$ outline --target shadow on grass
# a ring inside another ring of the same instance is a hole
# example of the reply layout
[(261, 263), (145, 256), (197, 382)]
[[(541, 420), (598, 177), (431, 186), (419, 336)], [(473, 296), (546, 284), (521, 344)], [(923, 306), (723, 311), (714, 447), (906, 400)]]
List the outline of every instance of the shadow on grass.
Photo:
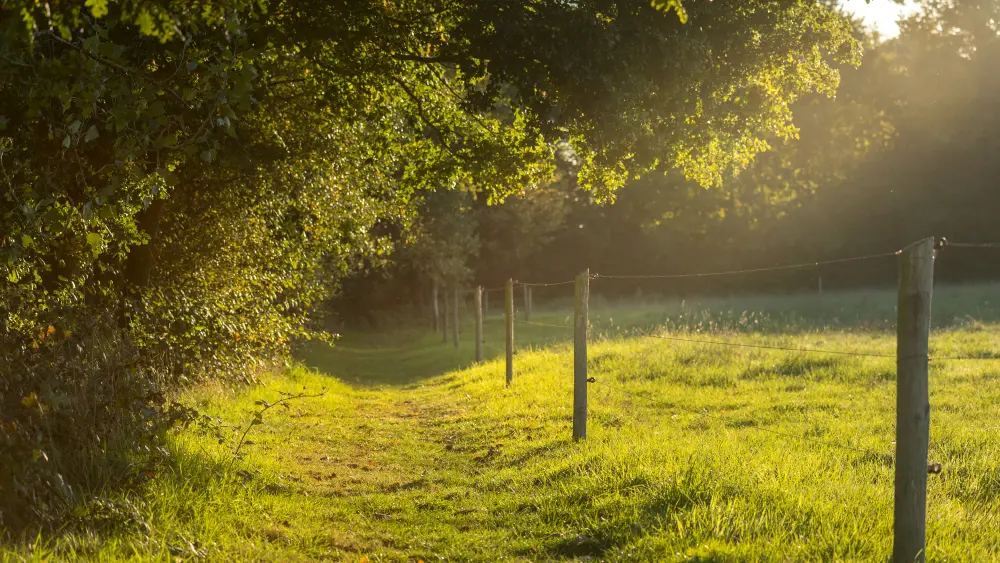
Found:
[[(296, 352), (295, 357), (308, 367), (341, 380), (350, 385), (365, 387), (413, 385), (421, 381), (475, 365), (474, 326), (470, 319), (460, 325), (459, 344), (456, 348), (451, 332), (444, 340), (441, 332), (421, 331), (402, 331), (395, 333), (373, 332), (358, 332), (343, 335), (333, 346), (317, 342), (310, 343)], [(538, 326), (518, 324), (515, 328), (516, 349), (523, 350), (546, 347), (570, 341), (571, 331)], [(499, 361), (501, 370), (504, 357), (505, 337), (503, 317), (491, 316), (484, 320), (484, 335), (483, 352), (484, 362)]]
[[(301, 350), (296, 356), (309, 367), (336, 378), (350, 385), (373, 387), (388, 385), (393, 386), (405, 386), (458, 369), (474, 365), (474, 353), (470, 355), (462, 344), (457, 350), (453, 345), (439, 342), (428, 342), (424, 338), (410, 344), (392, 346), (374, 346), (357, 338), (340, 340), (334, 347), (317, 342)], [(484, 353), (484, 359), (491, 359), (500, 355), (496, 353)]]

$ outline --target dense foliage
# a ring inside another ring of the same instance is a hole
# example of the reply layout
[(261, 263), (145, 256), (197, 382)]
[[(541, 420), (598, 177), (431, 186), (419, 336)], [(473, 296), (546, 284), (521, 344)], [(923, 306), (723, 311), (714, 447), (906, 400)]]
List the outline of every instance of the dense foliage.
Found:
[[(474, 273), (470, 281), (494, 288), (509, 277), (529, 281), (567, 280), (585, 267), (601, 273), (648, 274), (704, 272), (817, 261), (892, 251), (922, 237), (935, 236), (961, 242), (995, 242), (997, 115), (1000, 86), (995, 70), (1000, 62), (1000, 3), (927, 0), (918, 12), (901, 23), (901, 35), (885, 41), (856, 25), (855, 37), (866, 50), (863, 66), (840, 65), (841, 81), (835, 98), (814, 94), (801, 97), (791, 107), (799, 131), (796, 138), (765, 137), (773, 148), (737, 174), (725, 174), (720, 189), (706, 189), (677, 171), (628, 179), (611, 207), (596, 200), (570, 168), (562, 180), (534, 192), (532, 210), (525, 210), (522, 197), (473, 213), (482, 250), (469, 261)], [(670, 294), (816, 290), (821, 275), (826, 289), (894, 285), (897, 275), (891, 263), (868, 261), (829, 268), (811, 268), (772, 274), (708, 279), (601, 282), (599, 291), (609, 294), (659, 293)], [(954, 246), (941, 252), (937, 278), (948, 283), (997, 278), (1000, 265), (979, 251)], [(394, 272), (387, 284), (415, 285), (413, 281)], [(519, 221), (531, 217), (535, 230), (518, 227)], [(565, 293), (540, 289), (538, 299)], [(540, 194), (555, 193), (556, 207)], [(390, 298), (401, 293), (383, 290)]]
[(608, 200), (627, 178), (658, 168), (677, 168), (694, 181), (710, 187), (768, 146), (768, 140), (793, 138), (790, 104), (810, 91), (830, 95), (838, 83), (837, 65), (857, 63), (860, 52), (847, 24), (834, 12), (814, 2), (765, 0), (696, 3), (532, 0), (528, 2), (230, 0), (196, 2), (104, 0), (46, 2), (3, 0), (0, 4), (0, 242), (0, 291), (4, 328), (0, 345), (0, 521), (5, 527), (56, 519), (82, 494), (140, 478), (156, 458), (155, 434), (173, 419), (163, 394), (178, 384), (205, 376), (252, 379), (254, 367), (286, 352), (291, 341), (312, 337), (315, 319), (348, 274), (385, 262), (394, 244), (402, 244), (429, 279), (461, 278), (465, 273), (432, 239), (453, 235), (433, 209), (468, 208), (530, 191), (553, 177), (557, 146), (574, 164), (575, 183)]

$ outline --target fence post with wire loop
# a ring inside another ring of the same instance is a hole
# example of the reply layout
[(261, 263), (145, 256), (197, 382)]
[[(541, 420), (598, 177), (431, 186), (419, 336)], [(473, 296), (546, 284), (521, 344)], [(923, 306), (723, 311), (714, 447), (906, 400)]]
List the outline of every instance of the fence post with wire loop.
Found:
[(590, 276), (588, 268), (578, 275), (575, 282), (574, 311), (574, 393), (573, 420), (573, 438), (575, 442), (586, 438), (587, 430), (587, 386), (588, 382), (587, 369), (587, 348), (589, 285)]
[(475, 361), (478, 363), (483, 363), (483, 290), (482, 286), (477, 286), (475, 290), (475, 297), (474, 301), (475, 309)]
[(926, 526), (926, 490), (928, 467), (927, 463), (929, 436), (928, 355), (934, 263), (934, 238), (926, 238), (902, 250), (900, 255), (897, 333), (897, 384), (893, 558), (894, 563), (924, 562), (925, 558)]
[(453, 289), (453, 317), (452, 330), (453, 340), (455, 348), (459, 348), (459, 315), (460, 291), (457, 287)]
[(511, 386), (513, 378), (513, 358), (514, 336), (514, 298), (513, 279), (507, 279), (505, 286), (505, 320), (506, 344), (505, 348), (506, 368), (506, 386)]

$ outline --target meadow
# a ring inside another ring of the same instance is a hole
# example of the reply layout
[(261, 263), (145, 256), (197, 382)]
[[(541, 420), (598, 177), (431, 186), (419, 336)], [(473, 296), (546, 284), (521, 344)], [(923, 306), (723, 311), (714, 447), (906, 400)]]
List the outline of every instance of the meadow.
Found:
[[(170, 461), (150, 467), (136, 487), (80, 504), (77, 521), (56, 534), (31, 538), (2, 552), (4, 561), (461, 561), (887, 561), (891, 553), (895, 403), (895, 291), (675, 300), (648, 298), (591, 301), (590, 426), (586, 442), (571, 441), (572, 351), (568, 300), (539, 298), (530, 324), (516, 324), (515, 382), (504, 387), (503, 325), (496, 302), (485, 324), (486, 362), (474, 365), (471, 317), (464, 314), (459, 348), (424, 328), (345, 334), (333, 347), (317, 343), (301, 349), (297, 363), (251, 387), (199, 386), (177, 398), (215, 418), (215, 426), (193, 424), (169, 436)], [(944, 467), (928, 481), (928, 561), (1000, 561), (1000, 441), (996, 414), (1000, 394), (1000, 286), (936, 287), (930, 356), (968, 359), (931, 361), (930, 376), (931, 426), (930, 460)], [(766, 349), (666, 340), (662, 336), (794, 349), (816, 349), (890, 356), (884, 357)], [(267, 410), (254, 425), (254, 412), (293, 394), (321, 394)], [(245, 431), (246, 441), (235, 459), (232, 451)]]

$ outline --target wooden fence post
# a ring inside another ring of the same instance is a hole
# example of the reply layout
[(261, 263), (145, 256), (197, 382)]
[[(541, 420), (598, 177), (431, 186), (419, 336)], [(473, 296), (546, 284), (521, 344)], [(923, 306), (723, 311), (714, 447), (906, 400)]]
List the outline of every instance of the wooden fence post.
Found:
[(505, 316), (506, 338), (506, 386), (511, 386), (513, 378), (513, 358), (514, 336), (514, 296), (513, 283), (512, 279), (507, 279), (505, 287)]
[(439, 331), (440, 317), (438, 291), (438, 280), (434, 278), (432, 287), (433, 307), (433, 322), (434, 332)]
[(443, 301), (443, 312), (441, 324), (443, 343), (447, 343), (449, 338), (449, 323), (450, 309), (449, 300), (447, 296), (447, 292), (445, 289), (442, 301)]
[(460, 291), (457, 287), (453, 289), (453, 323), (452, 331), (455, 349), (459, 347), (459, 329)]
[(578, 275), (575, 283), (574, 310), (575, 314), (574, 327), (574, 395), (573, 418), (573, 438), (575, 442), (586, 438), (587, 414), (587, 350), (589, 283), (589, 268)]
[(483, 363), (483, 287), (477, 286), (475, 290), (475, 352), (475, 361), (478, 363)]
[(530, 321), (531, 317), (530, 296), (530, 286), (526, 285), (522, 285), (523, 289), (523, 293), (524, 313), (525, 321)]
[(893, 556), (894, 563), (925, 562), (926, 522), (926, 491), (930, 409), (928, 394), (928, 353), (933, 282), (934, 238), (926, 238), (904, 249), (900, 256), (897, 333), (897, 396)]

